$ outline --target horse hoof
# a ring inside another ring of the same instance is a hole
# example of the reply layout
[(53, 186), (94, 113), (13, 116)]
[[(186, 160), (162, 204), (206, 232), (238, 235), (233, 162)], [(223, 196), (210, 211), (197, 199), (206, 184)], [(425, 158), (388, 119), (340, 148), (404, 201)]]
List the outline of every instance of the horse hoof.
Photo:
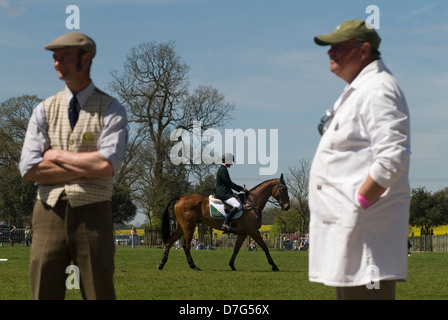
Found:
[(272, 266), (272, 271), (277, 272), (279, 271), (279, 268), (275, 266), (273, 268)]
[(164, 269), (163, 268), (163, 265), (159, 264), (158, 266), (157, 264), (157, 269), (160, 270)]
[(201, 271), (201, 269), (197, 267), (194, 267), (194, 270), (197, 271)]

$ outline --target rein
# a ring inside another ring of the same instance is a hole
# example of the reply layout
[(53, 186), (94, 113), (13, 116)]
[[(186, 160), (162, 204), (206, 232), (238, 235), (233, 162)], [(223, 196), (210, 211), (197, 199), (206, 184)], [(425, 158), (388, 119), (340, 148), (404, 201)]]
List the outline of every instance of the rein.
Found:
[[(273, 180), (268, 180), (260, 184), (248, 192), (248, 195), (252, 195), (255, 198), (259, 199), (263, 199), (263, 198), (253, 193), (252, 190), (257, 189), (257, 188), (265, 183), (269, 182), (267, 181), (277, 180), (277, 187), (279, 191), (279, 195), (280, 201), (273, 201), (268, 198), (267, 201), (268, 202), (278, 207), (282, 207), (283, 203), (282, 194), (281, 196), (280, 187), (283, 184), (280, 184), (280, 179), (271, 179)], [(249, 202), (257, 216), (259, 216), (260, 212), (259, 211), (253, 203), (250, 197), (248, 197), (247, 200)]]

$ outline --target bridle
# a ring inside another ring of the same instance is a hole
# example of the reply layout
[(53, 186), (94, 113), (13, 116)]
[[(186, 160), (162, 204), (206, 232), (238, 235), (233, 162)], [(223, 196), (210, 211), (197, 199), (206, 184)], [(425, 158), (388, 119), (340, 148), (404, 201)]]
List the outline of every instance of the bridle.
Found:
[(283, 211), (283, 205), (284, 203), (282, 195), (282, 191), (285, 190), (286, 190), (287, 193), (287, 187), (285, 184), (281, 183), (281, 179), (278, 179), (277, 188), (279, 196), (279, 201), (278, 199), (277, 203), (268, 199), (269, 202), (275, 205), (280, 207)]
[[(281, 208), (283, 211), (284, 198), (283, 200), (282, 194), (282, 190), (286, 190), (287, 192), (287, 187), (283, 182), (282, 184), (281, 179), (277, 179), (278, 200), (274, 201), (269, 199), (266, 201), (276, 206)], [(259, 215), (258, 209), (256, 207), (251, 200), (252, 199), (248, 196), (247, 199), (249, 202), (252, 208), (257, 215)], [(261, 197), (255, 194), (250, 191), (248, 191), (248, 195), (252, 195), (255, 199), (256, 198), (260, 199)]]

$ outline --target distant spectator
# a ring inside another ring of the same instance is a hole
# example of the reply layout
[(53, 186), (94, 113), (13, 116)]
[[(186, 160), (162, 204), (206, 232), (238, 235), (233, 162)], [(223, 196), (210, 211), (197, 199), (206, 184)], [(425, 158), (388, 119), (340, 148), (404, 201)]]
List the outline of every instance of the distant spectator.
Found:
[(138, 236), (137, 238), (137, 236), (138, 234), (135, 227), (132, 227), (131, 234), (131, 240), (132, 248), (135, 248), (136, 246)]
[(25, 230), (25, 242), (26, 246), (29, 246), (31, 242), (31, 230), (29, 225), (28, 224)]
[(14, 246), (13, 241), (13, 233), (16, 228), (10, 221), (8, 221), (9, 227), (9, 232), (10, 230), (9, 237), (10, 245), (13, 246)]

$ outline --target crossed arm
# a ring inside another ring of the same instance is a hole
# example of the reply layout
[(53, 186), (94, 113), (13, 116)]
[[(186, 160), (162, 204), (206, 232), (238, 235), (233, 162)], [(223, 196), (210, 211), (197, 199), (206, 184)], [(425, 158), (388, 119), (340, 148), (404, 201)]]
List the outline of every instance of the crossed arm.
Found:
[(95, 178), (106, 176), (110, 176), (114, 174), (113, 166), (109, 161), (105, 160), (101, 154), (98, 151), (77, 153), (63, 150), (49, 149), (44, 153), (43, 160), (34, 166), (25, 174), (23, 178), (29, 181), (33, 181), (44, 184), (51, 184), (65, 182), (82, 177)]

